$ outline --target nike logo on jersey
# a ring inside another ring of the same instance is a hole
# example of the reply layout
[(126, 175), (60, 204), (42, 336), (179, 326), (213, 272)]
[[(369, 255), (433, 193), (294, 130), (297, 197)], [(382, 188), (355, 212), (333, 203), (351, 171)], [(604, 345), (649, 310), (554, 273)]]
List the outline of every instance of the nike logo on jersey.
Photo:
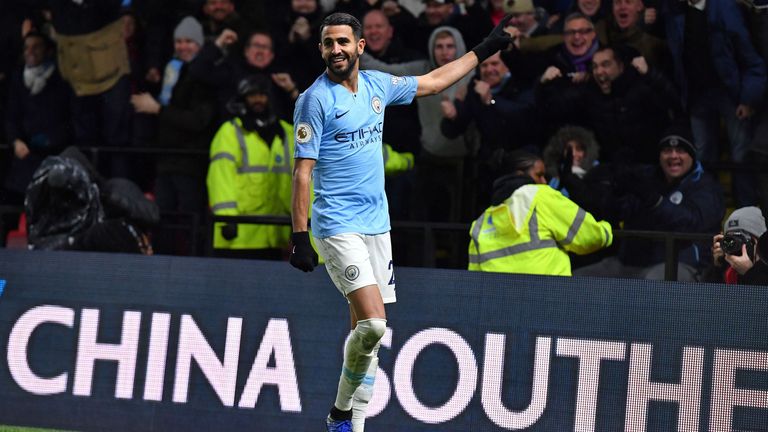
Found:
[(350, 110), (348, 110), (342, 113), (337, 113), (335, 114), (335, 118), (338, 119), (347, 114)]

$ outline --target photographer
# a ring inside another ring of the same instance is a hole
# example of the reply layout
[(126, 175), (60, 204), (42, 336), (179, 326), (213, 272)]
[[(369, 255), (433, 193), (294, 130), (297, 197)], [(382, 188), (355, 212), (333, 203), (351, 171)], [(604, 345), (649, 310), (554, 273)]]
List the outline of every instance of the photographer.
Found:
[[(765, 219), (758, 207), (750, 206), (740, 208), (734, 211), (725, 222), (722, 233), (715, 235), (713, 239), (712, 251), (715, 270), (714, 274), (721, 275), (709, 278), (710, 280), (724, 282), (728, 284), (752, 284), (761, 282), (754, 280), (761, 270), (765, 274), (765, 269), (758, 269), (756, 263), (758, 263), (760, 254), (757, 250), (758, 238), (763, 237), (766, 244), (765, 234), (766, 230)], [(761, 262), (760, 268), (765, 267), (765, 262)], [(763, 259), (768, 259), (768, 255), (764, 254)], [(768, 247), (764, 243), (762, 248)], [(766, 283), (764, 276), (762, 283)], [(723, 270), (727, 263), (728, 267)]]

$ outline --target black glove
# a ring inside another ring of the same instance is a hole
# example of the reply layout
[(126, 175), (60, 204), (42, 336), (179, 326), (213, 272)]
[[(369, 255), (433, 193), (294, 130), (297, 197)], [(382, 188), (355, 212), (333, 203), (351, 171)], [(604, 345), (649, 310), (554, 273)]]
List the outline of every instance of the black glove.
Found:
[(318, 256), (310, 243), (309, 234), (306, 230), (301, 232), (294, 232), (291, 236), (291, 242), (293, 246), (290, 257), (290, 264), (296, 268), (306, 272), (313, 271), (318, 264)]
[(558, 175), (560, 179), (563, 184), (567, 182), (570, 178), (574, 176), (572, 172), (573, 162), (573, 153), (572, 148), (569, 146), (565, 148), (564, 155), (560, 159), (558, 165)]
[(227, 240), (231, 240), (235, 239), (238, 235), (238, 227), (236, 223), (229, 222), (221, 227), (221, 234), (223, 238)]
[(478, 58), (478, 63), (481, 63), (489, 57), (493, 55), (497, 52), (509, 46), (514, 40), (510, 34), (504, 31), (504, 29), (512, 17), (511, 14), (504, 17), (482, 42), (477, 45), (472, 49)]
[(660, 180), (654, 174), (650, 175), (645, 175), (636, 169), (629, 169), (624, 171), (621, 175), (620, 183), (626, 193), (633, 195), (639, 199), (642, 207), (649, 208), (655, 207), (661, 202), (664, 186)]

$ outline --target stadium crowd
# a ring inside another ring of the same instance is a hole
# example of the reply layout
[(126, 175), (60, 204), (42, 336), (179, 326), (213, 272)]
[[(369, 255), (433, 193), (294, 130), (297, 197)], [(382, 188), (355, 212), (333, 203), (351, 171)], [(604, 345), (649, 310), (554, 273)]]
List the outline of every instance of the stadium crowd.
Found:
[[(347, 12), (361, 19), (366, 46), (360, 67), (402, 75), (420, 75), (462, 56), (508, 14), (513, 45), (482, 62), (476, 71), (438, 95), (422, 98), (410, 105), (387, 108), (383, 136), (388, 198), (392, 220), (470, 223), (515, 192), (496, 198), (500, 179), (516, 173), (509, 160), (540, 160), (541, 173), (517, 185), (546, 182), (586, 212), (590, 218), (631, 229), (708, 234), (716, 238), (705, 242), (690, 241), (681, 247), (679, 277), (686, 280), (724, 280), (712, 267), (723, 268), (722, 233), (738, 228), (739, 217), (725, 219), (729, 209), (758, 208), (749, 213), (751, 260), (766, 226), (755, 221), (768, 211), (768, 108), (766, 101), (766, 60), (768, 56), (768, 1), (762, 0), (515, 0), (5, 0), (0, 3), (0, 102), (7, 153), (0, 158), (2, 174), (1, 204), (21, 206), (43, 160), (72, 145), (85, 151), (103, 148), (94, 168), (106, 178), (127, 178), (149, 195), (162, 213), (237, 215), (288, 215), (294, 139), (293, 112), (296, 99), (326, 68), (318, 53), (319, 24), (329, 12)], [(585, 261), (575, 260), (575, 274), (659, 277), (664, 258), (663, 245), (627, 239)], [(219, 223), (214, 231), (214, 247), (252, 257), (282, 259), (290, 228), (249, 228), (241, 224)], [(157, 253), (189, 253), (188, 239), (155, 237), (154, 248)], [(726, 251), (725, 260), (742, 275), (752, 266), (733, 261)], [(393, 236), (395, 255), (408, 244)], [(596, 230), (601, 247), (612, 242)], [(504, 265), (496, 262), (492, 271), (503, 271)]]

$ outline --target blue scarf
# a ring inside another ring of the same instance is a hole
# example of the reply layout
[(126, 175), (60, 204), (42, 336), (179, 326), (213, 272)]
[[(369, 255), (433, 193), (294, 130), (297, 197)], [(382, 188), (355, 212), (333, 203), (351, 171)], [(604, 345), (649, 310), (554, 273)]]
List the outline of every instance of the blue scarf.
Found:
[(159, 101), (162, 106), (167, 106), (170, 102), (172, 95), (173, 89), (177, 83), (181, 69), (185, 62), (175, 58), (170, 60), (166, 66), (164, 72), (162, 87), (159, 97)]

